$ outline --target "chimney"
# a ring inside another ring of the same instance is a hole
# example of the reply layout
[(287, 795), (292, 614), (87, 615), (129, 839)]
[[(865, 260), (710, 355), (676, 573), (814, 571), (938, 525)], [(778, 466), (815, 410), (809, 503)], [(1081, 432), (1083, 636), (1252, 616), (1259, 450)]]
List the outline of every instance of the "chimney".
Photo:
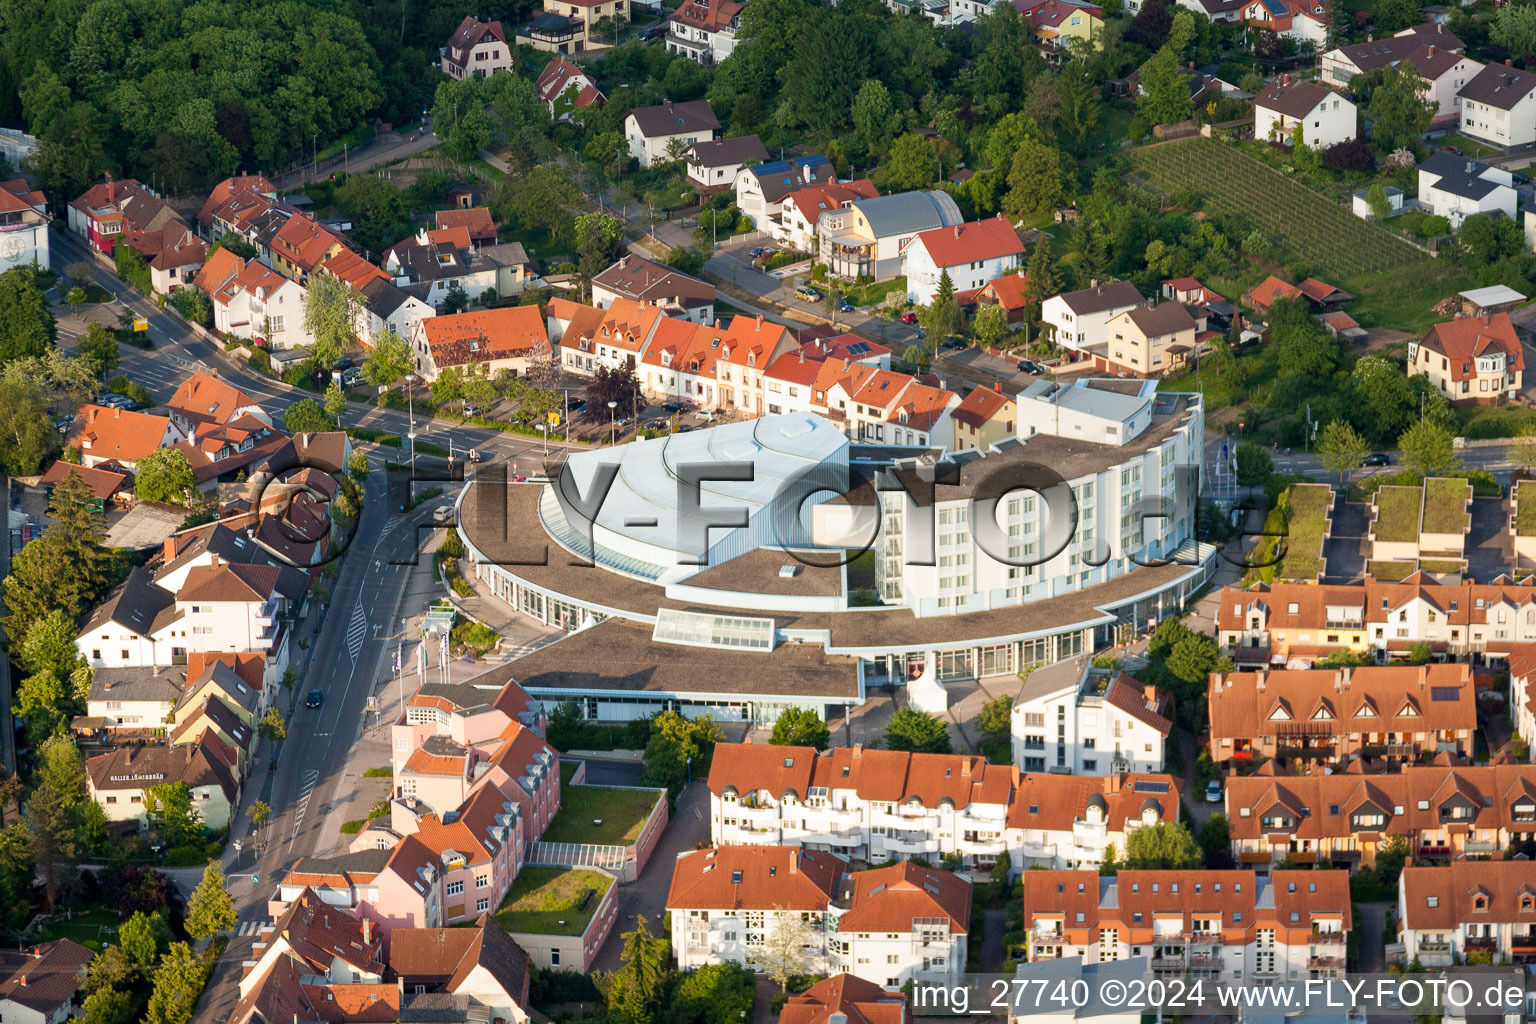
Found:
[(1108, 793), (1111, 795), (1115, 795), (1119, 793), (1122, 787), (1123, 781), (1123, 774), (1117, 772), (1109, 775), (1106, 780)]
[(118, 407), (114, 407), (113, 412), (113, 418), (116, 419), (120, 418), (121, 413), (121, 409)]
[(1512, 59), (1505, 59), (1505, 66), (1512, 67)]
[(1261, 668), (1256, 671), (1256, 691), (1261, 693), (1266, 691), (1266, 673), (1265, 669)]
[(961, 770), (962, 778), (970, 777), (972, 773), (972, 761), (968, 756), (962, 759)]
[(371, 944), (371, 920), (365, 917), (362, 919), (363, 939), (364, 946)]
[(862, 744), (855, 744), (852, 749), (852, 758), (859, 761), (862, 757)]
[(21, 987), (25, 987), (27, 984), (27, 978), (24, 972), (18, 975), (18, 982)]
[(758, 328), (761, 329), (764, 319), (763, 314), (759, 313), (756, 318), (757, 320)]
[(961, 225), (958, 224), (954, 226), (954, 237), (958, 240), (961, 236)]
[(110, 678), (103, 679), (103, 689), (109, 691), (112, 687), (112, 682)]
[(845, 355), (844, 362), (844, 367), (845, 371), (849, 369), (851, 364), (851, 359)]
[(1429, 44), (1428, 49), (1428, 56), (1432, 58), (1435, 52), (1435, 44)]
[(791, 854), (789, 862), (789, 873), (793, 875), (798, 873), (799, 852), (799, 848), (793, 848)]

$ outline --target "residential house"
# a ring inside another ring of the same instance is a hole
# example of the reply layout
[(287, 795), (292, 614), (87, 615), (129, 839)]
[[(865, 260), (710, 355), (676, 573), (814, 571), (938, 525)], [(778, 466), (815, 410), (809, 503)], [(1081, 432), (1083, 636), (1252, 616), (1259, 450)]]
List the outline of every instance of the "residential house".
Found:
[(466, 1019), (500, 1021), (504, 1024), (526, 1024), (531, 1017), (528, 993), (531, 974), (529, 955), (512, 940), (489, 913), (484, 913), (472, 927), (432, 928), (396, 928), (389, 933), (388, 965), (401, 990), (416, 993), (442, 993), (457, 997), (468, 1004)]
[(303, 305), (306, 292), (302, 285), (259, 262), (242, 260), (225, 249), (220, 249), (199, 272), (193, 283), (209, 293), (212, 300), (215, 331), (250, 342), (277, 351), (311, 345), (314, 339), (305, 326)]
[(1091, 871), (1031, 871), (1024, 874), (1024, 922), (1030, 962), (1080, 955), (1085, 963), (1108, 962), (1149, 955), (1155, 978), (1188, 977), (1221, 984), (1283, 981), (1342, 976), (1347, 937), (1353, 923), (1347, 871), (1276, 870), (1268, 878), (1245, 870), (1120, 870), (1116, 876), (1102, 877)]
[(188, 438), (189, 434), (170, 417), (85, 403), (78, 411), (66, 437), (66, 445), (79, 450), (83, 466), (94, 467), (109, 463), (130, 468), (146, 456), (162, 447), (169, 447)]
[(1355, 755), (1382, 759), (1394, 765), (1447, 751), (1453, 758), (1469, 757), (1477, 720), (1471, 667), (1464, 663), (1329, 669), (1259, 669), (1211, 674), (1208, 690), (1211, 758), (1220, 765), (1259, 757), (1342, 763)]
[(627, 298), (613, 298), (595, 326), (577, 338), (572, 338), (573, 331), (566, 328), (560, 336), (561, 362), (568, 372), (592, 376), (600, 366), (614, 371), (626, 367), (637, 370), (660, 323), (665, 317), (662, 310)]
[(243, 1001), (275, 972), (292, 965), (299, 974), (326, 983), (352, 983), (375, 984), (385, 980), (385, 935), (371, 920), (325, 902), (312, 890), (306, 890), (293, 900), (269, 929), (263, 929), (251, 957), (256, 961), (239, 980), (239, 992)]
[(1252, 0), (1243, 6), (1241, 17), (1246, 24), (1261, 31), (1271, 31), (1281, 38), (1308, 45), (1315, 50), (1323, 48), (1328, 40), (1332, 6), (1325, 0)]
[(1504, 65), (1486, 65), (1461, 88), (1461, 133), (1500, 148), (1527, 145), (1536, 141), (1536, 74), (1514, 68), (1507, 61)]
[(132, 474), (125, 469), (110, 469), (105, 466), (95, 468), (65, 462), (60, 458), (37, 481), (37, 487), (51, 500), (53, 489), (71, 475), (81, 481), (94, 497), (98, 509), (105, 511), (109, 503), (120, 498), (124, 501), (132, 501), (131, 483)]
[(156, 231), (179, 218), (174, 210), (150, 190), (134, 179), (123, 179), (95, 185), (67, 205), (67, 227), (83, 238), (99, 253), (111, 257), (116, 244), (124, 234)]
[(1011, 709), (1013, 762), (1029, 772), (1063, 771), (1084, 775), (1161, 772), (1164, 764), (1164, 748), (1172, 725), (1172, 699), (1168, 694), (1117, 669), (1095, 669), (1086, 656), (1039, 668), (1027, 678)]
[(1515, 220), (1519, 197), (1515, 189), (1511, 172), (1438, 149), (1418, 167), (1418, 198), (1421, 208), (1432, 214), (1446, 217), (1454, 230), (1458, 230), (1466, 217), (1482, 213), (1500, 212)]
[(775, 230), (785, 197), (798, 189), (813, 185), (836, 183), (835, 169), (826, 157), (820, 154), (771, 161), (739, 172), (735, 182), (736, 204), (743, 214), (752, 220), (757, 230), (767, 232), (777, 239), (779, 234)]
[(1058, 61), (1064, 57), (1072, 40), (1079, 40), (1091, 45), (1103, 26), (1103, 11), (1101, 7), (1081, 0), (1014, 0), (1014, 5), (1029, 23), (1038, 46), (1048, 59)]
[(1529, 747), (1536, 747), (1536, 645), (1518, 645), (1510, 652), (1508, 664), (1510, 679), (1510, 697), (1515, 734), (1525, 741)]
[(453, 367), (465, 372), (490, 377), (505, 369), (524, 376), (537, 361), (551, 359), (553, 355), (542, 314), (537, 306), (511, 306), (500, 308), (432, 317), (419, 322), (411, 339), (416, 356), (416, 370), (427, 381), (436, 379), (445, 368)]
[(11, 958), (12, 972), (0, 982), (0, 1019), (9, 1024), (60, 1024), (77, 1016), (76, 997), (93, 955), (92, 950), (69, 939), (57, 939), (22, 950)]
[(287, 661), (266, 657), (265, 652), (213, 652), (193, 651), (186, 657), (187, 681), (172, 712), (172, 724), (179, 727), (201, 712), (204, 705), (213, 698), (221, 701), (244, 723), (255, 727), (267, 706), (275, 696), (279, 678)]
[(410, 755), (432, 735), (445, 735), (464, 747), (497, 744), (513, 724), (521, 724), (541, 734), (544, 727), (543, 713), (517, 682), (509, 682), (497, 692), (467, 684), (425, 683), (407, 698), (406, 706), (391, 728), (393, 774), (400, 775)]
[(842, 857), (784, 846), (761, 847), (725, 847), (688, 853), (678, 858), (666, 904), (672, 920), (672, 941), (682, 970), (724, 961), (747, 964), (786, 914), (810, 927), (807, 951), (819, 971), (846, 972), (866, 982), (895, 990), (909, 981), (952, 982), (964, 969), (971, 898), (970, 882), (961, 876), (907, 862), (851, 873)]
[(847, 973), (837, 973), (818, 982), (800, 994), (790, 996), (779, 1014), (779, 1024), (836, 1024), (838, 1017), (847, 1024), (911, 1024), (911, 1011), (904, 997), (887, 992), (880, 986)]
[(1355, 139), (1358, 133), (1356, 108), (1353, 102), (1315, 82), (1292, 78), (1289, 74), (1276, 78), (1254, 99), (1256, 139), (1292, 144), (1300, 131), (1301, 142), (1314, 149), (1321, 150)]
[(987, 283), (1018, 268), (1024, 251), (1024, 246), (1012, 224), (999, 213), (997, 217), (920, 232), (903, 251), (904, 272), (907, 279), (907, 301), (926, 306), (934, 300), (942, 277), (947, 274), (955, 292), (982, 288)]
[(715, 289), (711, 284), (630, 252), (592, 279), (592, 304), (601, 309), (609, 309), (616, 299), (626, 299), (647, 307), (654, 307), (670, 317), (678, 317), (702, 324), (714, 321)]
[(778, 356), (760, 377), (766, 413), (770, 415), (794, 412), (813, 412), (825, 415), (828, 411), (825, 388), (844, 376), (870, 369), (889, 370), (891, 355), (890, 349), (852, 334), (835, 334), (829, 325), (799, 331), (800, 342), (797, 347)]
[(543, 51), (568, 55), (604, 49), (616, 42), (615, 38), (599, 37), (593, 31), (599, 23), (611, 18), (618, 22), (627, 23), (630, 19), (630, 0), (543, 0), (543, 13), (517, 33), (517, 43)]
[(1093, 284), (1088, 288), (1052, 296), (1043, 302), (1041, 313), (1043, 326), (1057, 346), (1086, 358), (1096, 350), (1102, 350), (1109, 344), (1109, 322), (1127, 311), (1145, 305), (1146, 301), (1132, 282), (1116, 282), (1107, 284)]
[(196, 226), (200, 234), (210, 242), (220, 239), (227, 232), (244, 237), (249, 221), (254, 215), (272, 208), (278, 201), (278, 187), (263, 175), (239, 175), (225, 179), (215, 185), (201, 207), (196, 220)]
[(184, 784), (189, 790), (193, 805), (205, 827), (215, 831), (223, 829), (231, 823), (231, 811), (239, 805), (240, 785), (224, 758), (214, 751), (209, 740), (205, 738), (185, 746), (133, 746), (119, 748), (87, 759), (85, 764), (88, 794), (101, 807), (108, 822), (137, 821), (141, 829), (148, 826), (146, 799), (149, 790), (162, 785)]
[[(685, 0), (669, 16), (665, 45), (667, 52), (681, 54), (704, 66), (716, 64), (730, 56), (735, 47), (736, 32), (744, 5), (736, 0)], [(765, 151), (758, 161), (767, 160)]]
[[(422, 321), (436, 315), (436, 309), (422, 298), (400, 287), (386, 277), (370, 279), (360, 290), (363, 305), (362, 322), (358, 324), (358, 339), (365, 345), (373, 345), (389, 331), (404, 339), (409, 339)], [(498, 285), (498, 293), (512, 294), (507, 288)]]
[(467, 232), (473, 249), (479, 251), (497, 245), (499, 241), (496, 228), (488, 209), (484, 207), (461, 207), (434, 212), (437, 231), (455, 231), (461, 228)]
[(87, 728), (105, 730), (107, 737), (146, 738), (164, 731), (171, 720), (175, 704), (181, 696), (186, 680), (185, 667), (152, 666), (93, 669), (88, 696), (86, 716), (90, 721)]
[(1409, 344), (1407, 372), (1409, 376), (1423, 375), (1456, 405), (1489, 404), (1515, 399), (1523, 390), (1523, 348), (1507, 312), (1459, 319), (1434, 325), (1420, 340)]
[(551, 121), (580, 121), (585, 109), (603, 101), (605, 96), (597, 89), (596, 81), (585, 74), (563, 54), (557, 54), (545, 67), (535, 82), (535, 90), (541, 101), (549, 105)]
[(512, 71), (516, 65), (512, 47), (500, 21), (481, 21), (472, 16), (466, 16), (440, 52), (442, 72), (451, 79), (462, 80), (472, 77), (486, 77), (498, 71)]
[(483, 254), (475, 252), (468, 229), (460, 227), (440, 230), (421, 229), (411, 238), (395, 244), (385, 251), (382, 268), (392, 276), (395, 284), (412, 292), (432, 307), (441, 307), (452, 289), (459, 289), (471, 300), (479, 300), (486, 291), (496, 294), (499, 278), (497, 265)]
[(216, 370), (198, 370), (182, 381), (171, 398), (165, 404), (168, 415), (182, 424), (184, 429), (190, 434), (200, 425), (226, 426), (249, 417), (269, 427), (273, 426), (273, 419), (253, 398), (220, 378)]
[[(1347, 88), (1354, 77), (1400, 64), (1412, 54), (1422, 59), (1422, 51), (1432, 49), (1449, 53), (1462, 53), (1465, 48), (1463, 42), (1441, 24), (1425, 23), (1392, 35), (1334, 48), (1322, 54), (1320, 64), (1322, 81), (1333, 87)], [(1470, 61), (1472, 75), (1483, 66)], [(1426, 70), (1419, 68), (1420, 74), (1427, 76)], [(1437, 94), (1437, 82), (1431, 91)], [(1445, 113), (1443, 105), (1439, 113)]]
[(1028, 304), (1028, 279), (1021, 270), (994, 279), (979, 288), (957, 291), (955, 297), (958, 304), (973, 315), (983, 306), (994, 306), (1003, 310), (1007, 323), (1011, 326), (1022, 324)]
[(751, 416), (762, 416), (764, 409), (764, 373), (777, 357), (796, 348), (792, 335), (781, 325), (766, 320), (761, 314), (755, 317), (738, 315), (733, 318), (723, 337), (715, 358), (718, 408), (728, 412)]
[(809, 346), (803, 345), (795, 350), (782, 354), (772, 362), (762, 376), (765, 412), (769, 415), (786, 413), (815, 411), (814, 384), (826, 360), (815, 357), (815, 349), (808, 350)]
[(718, 378), (715, 364), (720, 347), (725, 343), (725, 333), (719, 325), (699, 325), (687, 320), (665, 317), (660, 321), (638, 369), (647, 398), (659, 402), (681, 401), (702, 411), (710, 411), (716, 408)]
[(1106, 340), (1103, 348), (1090, 348), (1096, 368), (1115, 373), (1129, 373), (1142, 378), (1161, 376), (1183, 368), (1196, 348), (1197, 322), (1182, 303), (1165, 301), (1157, 304), (1135, 306), (1111, 318), (1106, 327)]
[(631, 109), (624, 119), (623, 128), (630, 155), (642, 168), (677, 159), (696, 143), (713, 140), (721, 127), (706, 99), (678, 103), (670, 101), (658, 105)]
[(1536, 765), (1455, 766), (1405, 764), (1398, 772), (1368, 774), (1355, 770), (1332, 774), (1286, 775), (1230, 775), (1223, 781), (1233, 854), (1243, 865), (1263, 872), (1286, 860), (1318, 860), (1342, 868), (1373, 865), (1379, 852), (1399, 837), (1407, 840), (1407, 852), (1416, 860), (1501, 855), (1508, 847), (1536, 838)]
[[(1183, 7), (1195, 13), (1203, 15), (1215, 24), (1233, 24), (1241, 21), (1241, 10), (1244, 5), (1244, 0), (1177, 0), (1178, 6)], [(1143, 0), (1132, 0), (1125, 10), (1139, 14)]]
[(952, 440), (948, 447), (953, 451), (990, 448), (994, 444), (1016, 436), (1015, 429), (1016, 406), (1013, 400), (1003, 394), (1000, 382), (995, 388), (976, 387), (950, 412), (953, 431)]
[(843, 747), (819, 754), (813, 748), (720, 743), (710, 774), (712, 841), (717, 845), (792, 845), (832, 852), (874, 864), (914, 857), (959, 856), (964, 864), (988, 867), (1006, 850), (1016, 872), (1032, 864), (1062, 867), (1099, 866), (1109, 845), (1124, 851), (1127, 834), (1144, 825), (1177, 818), (1178, 782), (1165, 775), (1119, 774), (1100, 777), (1058, 774), (1024, 774), (1015, 766), (989, 765), (983, 758), (967, 755), (930, 755)]
[[(690, 145), (684, 155), (687, 180), (701, 191), (713, 193), (735, 188), (735, 179), (744, 166), (758, 165), (769, 157), (758, 136), (749, 135), (701, 142)], [(685, 7), (695, 5), (700, 0), (691, 0)]]
[(0, 181), (0, 262), (0, 268), (8, 268), (19, 265), (35, 265), (43, 269), (50, 268), (50, 256), (48, 227), (52, 220), (47, 208), (47, 200), (43, 193), (32, 189), (24, 179)]
[(210, 746), (226, 752), (226, 760), (238, 779), (247, 779), (254, 758), (257, 736), (256, 725), (241, 718), (240, 711), (218, 696), (207, 693), (198, 704), (185, 706), (176, 725), (170, 729), (168, 739), (173, 748), (207, 742)]
[(964, 219), (952, 197), (942, 191), (926, 192), (916, 191), (853, 201), (848, 207), (824, 211), (817, 220), (818, 259), (827, 265), (831, 275), (850, 280), (869, 276), (881, 281), (903, 273), (905, 249), (923, 232), (960, 225)]
[(857, 200), (875, 198), (880, 194), (869, 178), (839, 183), (834, 181), (797, 188), (783, 196), (779, 203), (780, 213), (778, 218), (768, 218), (766, 229), (759, 221), (758, 230), (766, 230), (775, 241), (796, 252), (813, 252), (817, 245), (816, 226), (822, 212), (835, 209), (846, 209)]
[(117, 242), (135, 249), (144, 255), (148, 261), (152, 290), (168, 295), (193, 282), (208, 254), (208, 245), (186, 224), (176, 217), (153, 229), (141, 231), (127, 230), (117, 238)]
[(1397, 911), (1404, 958), (1433, 969), (1463, 963), (1512, 963), (1528, 965), (1536, 960), (1536, 890), (1528, 860), (1500, 860), (1486, 861), (1458, 859), (1447, 866), (1404, 868), (1400, 876)]
[(295, 213), (274, 224), (276, 231), (264, 228), (258, 236), (259, 254), (260, 260), (290, 279), (301, 280), (326, 260), (346, 248), (341, 238), (306, 215)]

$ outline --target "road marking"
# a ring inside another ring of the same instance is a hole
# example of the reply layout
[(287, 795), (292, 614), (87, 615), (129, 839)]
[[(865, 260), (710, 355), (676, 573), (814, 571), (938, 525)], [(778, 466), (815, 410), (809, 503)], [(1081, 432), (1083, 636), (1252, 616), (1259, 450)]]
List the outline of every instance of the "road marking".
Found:
[(369, 625), (360, 601), (355, 606), (354, 613), (350, 622), (346, 638), (347, 648), (351, 659), (355, 662), (362, 647), (368, 638), (369, 634)]
[(305, 771), (302, 784), (293, 827), (288, 846), (290, 851), (302, 825), (312, 793), (319, 779), (319, 770), (310, 769)]

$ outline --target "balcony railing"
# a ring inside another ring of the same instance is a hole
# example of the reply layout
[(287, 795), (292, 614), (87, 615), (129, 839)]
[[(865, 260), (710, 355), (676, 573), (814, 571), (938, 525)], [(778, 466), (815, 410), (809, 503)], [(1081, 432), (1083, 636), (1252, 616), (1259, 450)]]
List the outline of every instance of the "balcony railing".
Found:
[(1425, 940), (1418, 943), (1418, 950), (1422, 953), (1448, 953), (1451, 949), (1451, 945), (1448, 941), (1440, 940)]
[(1341, 932), (1326, 931), (1314, 929), (1309, 940), (1312, 945), (1329, 946), (1336, 946), (1345, 944), (1345, 935)]
[(1487, 841), (1478, 841), (1468, 840), (1463, 843), (1463, 850), (1467, 853), (1493, 853), (1500, 849), (1499, 843)]
[(1308, 959), (1308, 968), (1312, 970), (1326, 970), (1330, 971), (1341, 970), (1344, 965), (1343, 957), (1327, 956), (1315, 956)]
[(1421, 749), (1417, 745), (1401, 743), (1389, 743), (1387, 744), (1368, 744), (1364, 746), (1363, 753), (1368, 757), (1416, 757)]

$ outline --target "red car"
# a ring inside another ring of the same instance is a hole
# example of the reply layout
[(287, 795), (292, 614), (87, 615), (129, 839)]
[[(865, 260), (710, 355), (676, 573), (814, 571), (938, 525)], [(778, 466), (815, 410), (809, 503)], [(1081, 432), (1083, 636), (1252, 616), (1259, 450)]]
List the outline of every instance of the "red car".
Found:
[(901, 322), (909, 324), (916, 324), (918, 321), (917, 313), (909, 311), (901, 315), (900, 320)]

